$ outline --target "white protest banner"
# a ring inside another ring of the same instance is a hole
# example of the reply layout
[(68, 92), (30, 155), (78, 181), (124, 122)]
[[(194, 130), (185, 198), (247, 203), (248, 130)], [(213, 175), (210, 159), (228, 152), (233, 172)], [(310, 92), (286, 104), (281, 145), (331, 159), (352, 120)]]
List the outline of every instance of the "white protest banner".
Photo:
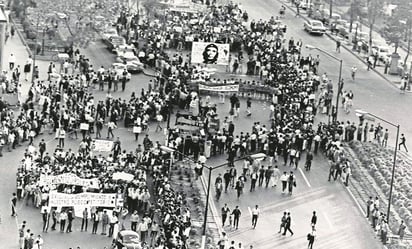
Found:
[(112, 150), (113, 146), (113, 141), (105, 140), (94, 139), (92, 143), (92, 149), (93, 151), (104, 152), (110, 152)]
[(65, 174), (57, 175), (44, 175), (44, 174), (40, 176), (39, 185), (41, 186), (50, 185), (48, 186), (62, 184), (73, 185), (82, 186), (90, 188), (97, 189), (99, 188), (99, 181), (97, 178), (87, 179), (83, 179), (72, 173), (63, 173)]
[(134, 179), (134, 175), (128, 173), (122, 172), (118, 172), (114, 173), (112, 177), (114, 181), (115, 180), (123, 180), (129, 182), (133, 180)]
[(239, 84), (224, 85), (212, 86), (201, 84), (199, 84), (199, 91), (206, 91), (223, 92), (238, 92), (239, 90)]
[(78, 207), (90, 207), (94, 206), (99, 207), (116, 207), (116, 194), (91, 193), (85, 192), (87, 193), (71, 194), (59, 193), (54, 191), (50, 193), (49, 200), (49, 206), (54, 207), (71, 207), (69, 206)]
[(210, 43), (202, 42), (193, 42), (191, 54), (191, 58), (192, 58), (191, 62), (194, 63), (214, 64), (223, 65), (228, 65), (229, 61), (229, 57), (230, 51), (229, 44)]

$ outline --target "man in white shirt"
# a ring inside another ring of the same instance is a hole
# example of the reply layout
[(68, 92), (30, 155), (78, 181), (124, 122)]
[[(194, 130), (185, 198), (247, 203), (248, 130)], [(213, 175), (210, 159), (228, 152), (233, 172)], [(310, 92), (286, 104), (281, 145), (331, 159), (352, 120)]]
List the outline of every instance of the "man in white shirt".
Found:
[(14, 54), (10, 54), (9, 59), (9, 69), (12, 70), (14, 69), (15, 61), (16, 63), (16, 58)]
[(260, 215), (260, 210), (258, 206), (259, 205), (255, 205), (255, 209), (254, 207), (251, 212), (252, 214), (252, 225), (253, 229), (255, 229), (259, 215)]

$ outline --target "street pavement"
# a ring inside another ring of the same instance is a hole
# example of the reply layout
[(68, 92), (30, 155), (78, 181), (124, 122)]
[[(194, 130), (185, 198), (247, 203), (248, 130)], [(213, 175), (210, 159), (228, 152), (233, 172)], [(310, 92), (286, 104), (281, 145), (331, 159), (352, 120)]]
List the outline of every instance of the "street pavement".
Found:
[[(230, 239), (241, 241), (245, 244), (253, 244), (258, 248), (273, 248), (278, 245), (284, 248), (300, 248), (306, 245), (306, 235), (310, 230), (310, 218), (313, 210), (318, 211), (318, 237), (314, 248), (379, 248), (366, 221), (340, 183), (328, 183), (326, 180), (328, 168), (322, 157), (316, 157), (312, 172), (297, 171), (298, 186), (293, 196), (282, 196), (278, 189), (259, 189), (254, 193), (245, 192), (238, 201), (233, 190), (223, 195), (221, 201), (214, 203), (218, 211), (224, 200), (232, 207), (238, 204), (243, 212), (239, 231), (230, 231)], [(407, 138), (412, 136), (412, 128), (407, 127), (411, 110), (405, 107), (411, 104), (410, 95), (404, 95), (377, 75), (367, 71), (361, 62), (349, 52), (343, 51), (339, 54), (334, 52), (335, 45), (333, 41), (326, 37), (311, 36), (303, 32), (303, 22), (301, 18), (295, 18), (289, 10), (284, 21), (288, 26), (287, 38), (293, 36), (296, 40), (300, 38), (307, 44), (315, 45), (330, 52), (344, 60), (343, 74), (345, 79), (345, 89), (352, 89), (355, 95), (354, 108), (361, 108), (393, 121), (398, 119)], [(5, 156), (0, 159), (1, 190), (0, 199), (1, 217), (0, 234), (1, 248), (16, 248), (17, 240), (17, 225), (25, 219), (36, 235), (41, 232), (41, 217), (39, 210), (19, 204), (19, 216), (15, 219), (9, 216), (10, 208), (9, 201), (11, 193), (15, 191), (15, 177), (16, 169), (26, 147), (22, 146), (10, 153), (5, 152)], [(74, 231), (71, 235), (52, 232), (43, 235), (46, 242), (44, 248), (65, 249), (76, 246), (83, 248), (101, 248), (108, 245), (110, 239), (103, 239), (100, 235), (94, 236), (79, 232), (78, 218), (74, 225)], [(257, 121), (268, 124), (268, 102), (257, 101), (252, 104), (252, 117), (247, 118), (244, 113), (235, 121), (236, 131), (250, 131), (253, 123)], [(242, 0), (242, 4), (252, 17), (266, 19), (278, 12), (280, 5), (278, 1), (260, 0), (251, 2)], [(102, 65), (106, 67), (112, 63), (114, 56), (106, 51), (103, 44), (98, 41), (87, 50), (86, 54), (97, 67)], [(137, 75), (128, 83), (126, 92), (113, 93), (113, 97), (129, 97), (132, 91), (139, 93), (142, 88), (147, 88), (150, 78), (143, 75)], [(277, 234), (281, 213), (285, 210), (290, 210), (293, 219), (292, 228), (296, 232), (293, 237), (281, 237)], [(6, 44), (5, 54), (9, 55), (9, 51), (15, 51), (18, 62), (22, 66), (27, 57), (25, 49), (16, 36)], [(326, 71), (336, 83), (338, 63), (321, 54), (321, 72)], [(115, 132), (120, 138), (125, 149), (130, 150), (137, 145), (128, 129), (121, 128)], [(251, 230), (248, 207), (252, 208), (256, 204), (260, 204), (263, 212), (258, 222), (256, 230)], [(56, 141), (46, 132), (43, 136), (48, 143), (47, 148), (55, 149)], [(354, 64), (359, 68), (357, 78), (354, 82), (350, 80), (350, 69)], [(340, 109), (339, 118), (343, 120), (350, 119), (357, 121), (353, 111), (347, 116)], [(162, 133), (156, 133), (153, 125), (148, 133), (156, 140), (162, 141)], [(228, 102), (219, 106), (219, 113), (223, 117), (229, 112)], [(77, 149), (79, 141), (66, 139), (67, 148)], [(208, 165), (212, 166), (224, 162), (225, 158), (209, 159)], [(101, 99), (105, 97), (106, 93), (94, 91), (96, 98)], [(315, 51), (309, 51), (304, 48), (304, 54), (316, 55)], [(224, 169), (213, 171), (213, 180), (218, 173)], [(29, 83), (24, 84), (24, 94), (28, 89)], [(47, 62), (39, 62), (44, 64), (41, 69), (46, 70)], [(246, 107), (244, 98), (241, 103), (241, 108)], [(218, 101), (213, 96), (212, 101)], [(245, 190), (249, 187), (247, 182)]]

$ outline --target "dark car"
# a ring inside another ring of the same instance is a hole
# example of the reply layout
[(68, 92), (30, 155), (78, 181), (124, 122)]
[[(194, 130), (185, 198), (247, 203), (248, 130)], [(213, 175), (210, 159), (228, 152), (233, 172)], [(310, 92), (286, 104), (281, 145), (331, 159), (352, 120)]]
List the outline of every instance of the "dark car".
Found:
[(112, 36), (108, 38), (108, 39), (104, 41), (106, 43), (107, 47), (108, 50), (112, 52), (116, 52), (115, 51), (119, 46), (127, 44), (124, 38), (120, 36)]

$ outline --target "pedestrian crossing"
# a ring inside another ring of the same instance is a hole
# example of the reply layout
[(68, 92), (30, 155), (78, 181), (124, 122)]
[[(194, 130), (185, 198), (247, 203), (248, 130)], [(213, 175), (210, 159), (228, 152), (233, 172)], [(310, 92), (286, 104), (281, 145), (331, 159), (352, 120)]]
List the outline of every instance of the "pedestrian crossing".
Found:
[[(333, 248), (344, 249), (355, 249), (359, 248), (366, 249), (378, 248), (376, 243), (370, 233), (365, 230), (362, 219), (356, 211), (356, 207), (340, 196), (324, 187), (309, 190), (295, 195), (291, 198), (268, 202), (264, 205), (260, 206), (262, 212), (258, 220), (256, 229), (252, 229), (251, 222), (251, 214), (245, 209), (239, 223), (239, 229), (224, 227), (230, 239), (243, 244), (247, 248), (252, 245), (256, 248), (268, 249), (279, 248), (284, 249), (307, 248), (308, 244), (307, 235), (312, 230), (310, 222), (313, 210), (317, 213), (318, 221), (316, 225), (317, 235), (314, 245), (315, 249), (329, 249)], [(292, 237), (289, 232), (285, 237), (278, 233), (280, 224), (280, 219), (284, 211), (291, 212), (292, 222), (291, 228), (294, 233)]]
[[(246, 249), (250, 245), (254, 245), (254, 248), (264, 249), (268, 249), (279, 248), (286, 249), (307, 248), (308, 243), (307, 238), (307, 234), (296, 236), (297, 235), (291, 236), (289, 235), (283, 236), (280, 234), (276, 234), (274, 235), (270, 235), (265, 239), (256, 241), (252, 240), (248, 242), (245, 246)], [(361, 248), (362, 247), (355, 246), (349, 235), (348, 235), (339, 231), (331, 233), (325, 234), (316, 237), (314, 244), (314, 248), (319, 249), (330, 249), (334, 248), (345, 249)]]

